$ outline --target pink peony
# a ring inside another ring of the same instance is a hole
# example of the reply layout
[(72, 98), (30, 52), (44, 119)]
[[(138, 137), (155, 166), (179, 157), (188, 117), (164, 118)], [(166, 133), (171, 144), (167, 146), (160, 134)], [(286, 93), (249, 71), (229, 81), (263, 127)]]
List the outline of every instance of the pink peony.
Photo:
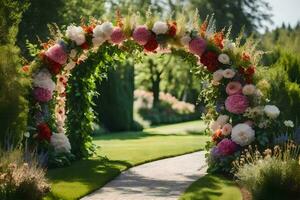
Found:
[(65, 51), (64, 51), (62, 46), (58, 44), (55, 44), (55, 45), (49, 48), (45, 53), (45, 55), (53, 61), (61, 65), (65, 64), (67, 60), (67, 55)]
[(249, 104), (249, 102), (246, 96), (240, 94), (236, 94), (228, 97), (227, 98), (225, 102), (225, 106), (228, 111), (235, 114), (240, 114), (244, 113), (247, 108), (248, 108)]
[(125, 38), (125, 37), (121, 28), (120, 27), (116, 27), (116, 29), (115, 27), (111, 35), (111, 41), (116, 44), (118, 44), (122, 42)]
[(203, 39), (199, 37), (198, 38), (192, 39), (189, 44), (189, 48), (190, 52), (199, 56), (201, 56), (204, 51), (205, 51), (206, 47), (206, 41)]
[(228, 123), (224, 125), (222, 129), (222, 134), (226, 136), (230, 134), (232, 130), (232, 125)]
[(217, 146), (218, 149), (218, 153), (223, 156), (231, 155), (232, 154), (236, 151), (238, 146), (236, 146), (238, 145), (231, 140), (226, 138), (224, 138), (221, 142), (219, 142)]
[(52, 99), (52, 92), (50, 90), (38, 87), (35, 87), (33, 92), (34, 96), (35, 99), (40, 102), (47, 102)]
[(139, 44), (141, 45), (145, 45), (148, 41), (150, 39), (151, 33), (147, 28), (146, 26), (139, 26), (137, 27), (136, 27), (134, 31), (132, 36), (135, 41)]
[(226, 93), (229, 95), (239, 94), (242, 93), (242, 86), (240, 82), (235, 81), (233, 82), (229, 82), (227, 86), (226, 87)]

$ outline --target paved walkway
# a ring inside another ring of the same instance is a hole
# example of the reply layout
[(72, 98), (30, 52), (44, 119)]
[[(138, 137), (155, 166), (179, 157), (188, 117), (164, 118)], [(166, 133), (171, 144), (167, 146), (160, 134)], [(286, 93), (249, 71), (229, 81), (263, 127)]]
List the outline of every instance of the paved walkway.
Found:
[(172, 158), (165, 159), (148, 163), (134, 167), (122, 173), (115, 179), (108, 183), (104, 187), (85, 197), (81, 200), (177, 200), (179, 196), (183, 193), (188, 186), (202, 176), (206, 174), (207, 167), (205, 161), (205, 152), (198, 152)]

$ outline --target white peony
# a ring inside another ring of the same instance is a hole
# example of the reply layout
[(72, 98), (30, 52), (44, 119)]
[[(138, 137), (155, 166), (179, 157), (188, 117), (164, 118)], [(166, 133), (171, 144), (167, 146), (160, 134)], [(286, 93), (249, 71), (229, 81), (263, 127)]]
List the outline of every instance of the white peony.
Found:
[(66, 37), (70, 39), (76, 43), (77, 45), (81, 45), (86, 41), (85, 38), (85, 34), (83, 29), (81, 28), (83, 27), (71, 25), (67, 27), (66, 33)]
[(233, 78), (235, 75), (236, 74), (235, 71), (234, 71), (231, 69), (225, 69), (223, 72), (223, 77), (229, 79)]
[(224, 126), (228, 121), (229, 120), (229, 116), (227, 115), (220, 115), (219, 117), (218, 115), (217, 121), (220, 126)]
[(244, 95), (249, 95), (247, 96), (255, 94), (256, 90), (256, 87), (252, 84), (247, 84), (243, 87), (242, 91)]
[(53, 133), (53, 135), (51, 137), (51, 144), (54, 148), (55, 151), (59, 153), (69, 153), (71, 149), (71, 146), (69, 140), (65, 134), (59, 133)]
[(220, 70), (215, 71), (213, 74), (213, 80), (216, 82), (218, 82), (222, 80), (223, 76), (223, 70), (220, 69)]
[(255, 132), (249, 125), (242, 123), (241, 124), (237, 124), (237, 125), (233, 127), (231, 135), (232, 142), (233, 141), (238, 144), (242, 146), (245, 146), (251, 144), (255, 139)]
[(210, 125), (210, 129), (213, 131), (217, 131), (216, 130), (221, 128), (220, 124), (216, 121), (211, 121)]
[(233, 50), (234, 50), (236, 46), (235, 43), (230, 40), (226, 39), (225, 41), (224, 39), (224, 49)]
[(223, 64), (229, 64), (230, 63), (230, 59), (228, 55), (223, 53), (218, 56), (218, 61)]
[(289, 120), (285, 120), (284, 123), (284, 124), (286, 127), (290, 127), (293, 128), (294, 126), (294, 125), (293, 121)]
[(104, 22), (103, 24), (99, 25), (96, 26), (93, 30), (93, 37), (92, 41), (94, 45), (95, 46), (99, 46), (107, 40), (109, 39), (113, 31), (113, 27), (112, 23), (108, 22)]
[(280, 114), (280, 110), (274, 105), (267, 105), (264, 107), (264, 111), (267, 116), (272, 119), (276, 119), (279, 115)]
[(112, 23), (110, 22), (103, 22), (105, 23), (101, 24), (101, 27), (102, 31), (107, 38), (108, 38), (110, 37), (112, 33), (114, 28)]
[(34, 87), (38, 87), (46, 89), (52, 92), (53, 92), (55, 88), (55, 84), (53, 80), (52, 81), (52, 76), (48, 70), (47, 69), (43, 69), (40, 71), (34, 76), (33, 81), (33, 85)]
[(188, 46), (191, 40), (191, 37), (187, 35), (183, 36), (180, 40), (181, 44), (184, 46)]
[(160, 21), (158, 21), (154, 23), (152, 30), (154, 33), (158, 35), (159, 34), (164, 34), (168, 31), (168, 27), (167, 23)]

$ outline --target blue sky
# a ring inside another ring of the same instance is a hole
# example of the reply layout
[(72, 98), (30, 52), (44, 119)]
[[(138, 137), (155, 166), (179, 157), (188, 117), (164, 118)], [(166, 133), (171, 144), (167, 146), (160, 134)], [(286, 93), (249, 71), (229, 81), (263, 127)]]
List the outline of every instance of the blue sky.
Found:
[(273, 15), (272, 19), (274, 23), (273, 25), (269, 25), (267, 26), (271, 29), (273, 29), (278, 26), (281, 26), (283, 22), (287, 24), (288, 23), (289, 23), (293, 26), (295, 26), (300, 19), (300, 0), (267, 0), (265, 1), (269, 2), (273, 9), (272, 11)]

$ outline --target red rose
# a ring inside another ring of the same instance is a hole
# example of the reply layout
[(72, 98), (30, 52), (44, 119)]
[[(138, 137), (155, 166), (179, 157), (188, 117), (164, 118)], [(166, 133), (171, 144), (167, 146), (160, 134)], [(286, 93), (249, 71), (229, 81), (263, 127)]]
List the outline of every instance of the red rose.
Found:
[(209, 51), (207, 51), (203, 53), (200, 58), (200, 62), (204, 65), (206, 66), (208, 71), (213, 72), (217, 70), (218, 68), (218, 56), (215, 52)]
[(245, 73), (249, 75), (253, 75), (255, 72), (255, 67), (254, 66), (250, 66), (252, 67), (248, 67), (245, 72)]
[(155, 36), (152, 35), (148, 41), (144, 46), (144, 49), (148, 51), (155, 51), (153, 50), (157, 49), (158, 45), (158, 41), (157, 43)]
[(38, 134), (37, 138), (40, 140), (45, 140), (49, 142), (50, 142), (51, 137), (52, 133), (52, 132), (47, 123), (40, 123), (37, 128), (38, 130)]
[(177, 25), (176, 22), (171, 23), (173, 24), (169, 24), (169, 28), (168, 33), (169, 36), (174, 37), (176, 34), (177, 29)]
[(88, 43), (86, 42), (85, 42), (81, 45), (79, 46), (83, 49), (88, 49), (89, 47)]
[(44, 56), (44, 59), (48, 65), (48, 68), (51, 73), (55, 75), (56, 75), (61, 71), (62, 67), (62, 65), (54, 61), (48, 57), (46, 56)]

